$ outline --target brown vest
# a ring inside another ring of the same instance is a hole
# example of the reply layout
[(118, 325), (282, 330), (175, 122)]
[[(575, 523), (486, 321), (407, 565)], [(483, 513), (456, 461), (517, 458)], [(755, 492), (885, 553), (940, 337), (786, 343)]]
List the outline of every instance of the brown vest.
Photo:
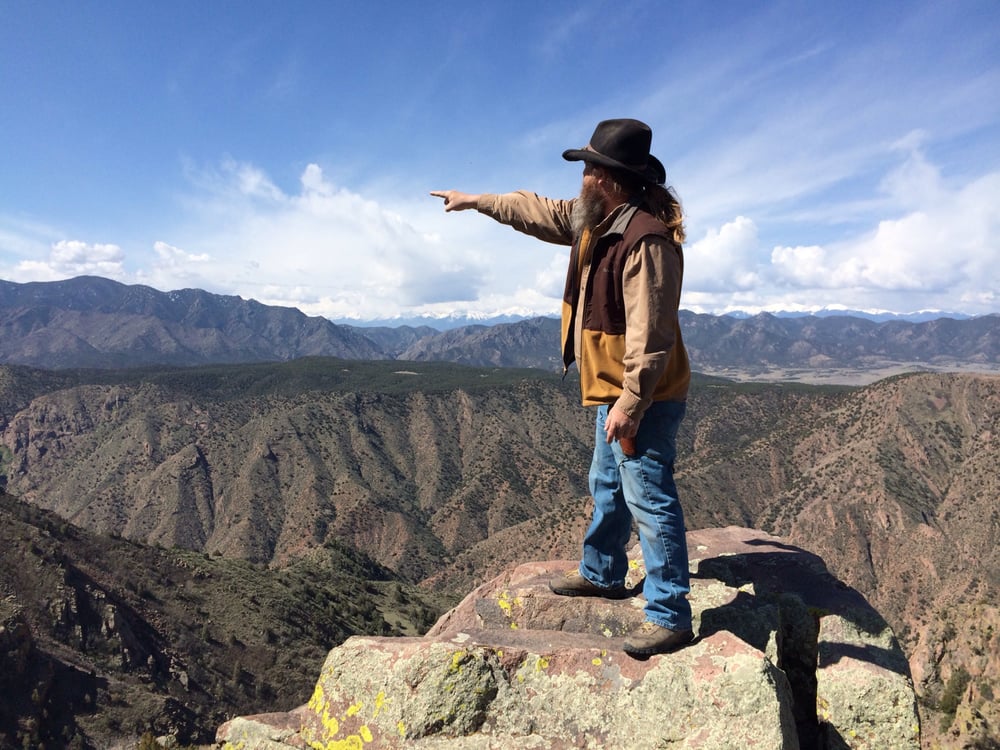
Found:
[[(574, 332), (579, 323), (586, 342), (597, 342), (595, 347), (584, 343), (589, 361), (581, 365), (581, 385), (584, 404), (609, 403), (616, 399), (614, 377), (617, 372), (617, 387), (620, 394), (623, 364), (614, 353), (622, 351), (626, 327), (623, 273), (628, 256), (637, 243), (645, 237), (654, 235), (662, 239), (677, 252), (683, 269), (683, 255), (681, 247), (675, 243), (668, 228), (648, 212), (640, 210), (635, 212), (623, 232), (610, 231), (592, 240), (589, 248), (582, 248), (585, 255), (581, 268), (581, 249), (579, 241), (572, 246), (562, 306), (562, 354), (565, 369), (578, 359), (574, 341)], [(674, 332), (674, 344), (666, 370), (651, 397), (655, 400), (682, 400), (686, 398), (690, 374), (687, 356), (678, 326)]]

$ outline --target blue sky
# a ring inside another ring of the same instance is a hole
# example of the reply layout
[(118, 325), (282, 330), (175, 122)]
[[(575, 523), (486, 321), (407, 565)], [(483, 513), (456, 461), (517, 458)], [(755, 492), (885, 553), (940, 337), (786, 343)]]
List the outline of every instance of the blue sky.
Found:
[(294, 307), (340, 321), (425, 315), (555, 314), (568, 250), (526, 238), (473, 212), (446, 214), (430, 189), (501, 192), (523, 188), (567, 199), (578, 192), (582, 166), (561, 159), (563, 149), (584, 146), (599, 119), (636, 116), (653, 127), (653, 151), (663, 162), (688, 216), (683, 307), (699, 312), (845, 308), (904, 312), (931, 309), (977, 314), (1000, 312), (1000, 4), (994, 0), (939, 2), (437, 2), (195, 2), (0, 0), (0, 278), (24, 283), (92, 274), (167, 290), (194, 287)]

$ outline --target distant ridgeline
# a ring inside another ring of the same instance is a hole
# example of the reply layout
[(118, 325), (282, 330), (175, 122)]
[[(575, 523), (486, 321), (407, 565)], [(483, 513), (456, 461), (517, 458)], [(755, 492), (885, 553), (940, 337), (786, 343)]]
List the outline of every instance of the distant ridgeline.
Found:
[[(530, 367), (556, 371), (562, 369), (558, 353), (559, 322), (551, 317), (486, 325), (465, 325), (442, 331), (426, 326), (390, 326), (364, 327), (336, 324), (324, 318), (307, 316), (297, 309), (263, 305), (255, 301), (190, 289), (164, 293), (142, 285), (126, 285), (100, 277), (80, 277), (64, 281), (19, 284), (0, 280), (0, 362), (53, 369), (86, 367), (107, 368), (283, 361), (310, 356), (330, 356), (353, 359), (439, 360), (484, 367)], [(834, 315), (782, 317), (766, 314), (744, 317), (702, 315), (682, 311), (682, 328), (695, 370), (717, 373), (743, 372), (751, 375), (792, 368), (875, 370), (898, 365), (943, 369), (959, 367), (988, 370), (1000, 367), (1000, 315), (967, 319), (939, 318), (915, 322)]]

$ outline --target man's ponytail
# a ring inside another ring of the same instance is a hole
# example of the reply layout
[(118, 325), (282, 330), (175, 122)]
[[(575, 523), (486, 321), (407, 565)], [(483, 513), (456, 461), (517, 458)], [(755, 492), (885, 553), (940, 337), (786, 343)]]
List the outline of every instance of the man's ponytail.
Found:
[(686, 235), (683, 222), (683, 211), (678, 197), (672, 187), (649, 184), (644, 191), (646, 202), (650, 212), (659, 220), (673, 231), (673, 239), (678, 245), (682, 245), (686, 239)]

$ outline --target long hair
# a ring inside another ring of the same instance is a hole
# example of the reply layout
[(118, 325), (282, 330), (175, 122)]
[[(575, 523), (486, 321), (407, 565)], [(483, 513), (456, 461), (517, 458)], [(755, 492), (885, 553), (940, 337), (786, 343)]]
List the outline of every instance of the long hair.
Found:
[(647, 185), (644, 194), (646, 204), (651, 213), (672, 231), (674, 240), (678, 245), (682, 245), (686, 238), (686, 234), (683, 222), (683, 211), (678, 197), (672, 187), (657, 185)]
[(612, 188), (619, 194), (638, 201), (642, 205), (655, 217), (672, 231), (674, 241), (682, 246), (686, 238), (683, 220), (683, 210), (678, 197), (673, 187), (646, 182), (630, 173), (604, 168), (605, 172), (612, 182)]

